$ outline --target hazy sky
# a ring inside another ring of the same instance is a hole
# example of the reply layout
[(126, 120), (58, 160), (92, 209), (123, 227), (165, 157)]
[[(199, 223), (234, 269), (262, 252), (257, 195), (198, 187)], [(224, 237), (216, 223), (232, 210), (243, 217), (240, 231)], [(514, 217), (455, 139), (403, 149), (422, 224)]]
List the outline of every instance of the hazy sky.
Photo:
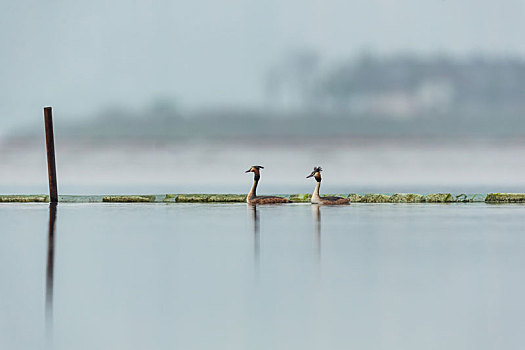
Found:
[(463, 55), (479, 52), (501, 55), (525, 55), (525, 0), (267, 0), (196, 0), (192, 1), (150, 0), (146, 1), (100, 0), (82, 1), (58, 0), (2, 1), (0, 8), (0, 110), (1, 117), (0, 134), (13, 125), (31, 123), (42, 118), (42, 106), (54, 105), (56, 118), (70, 118), (86, 116), (108, 106), (125, 105), (131, 109), (143, 107), (158, 97), (174, 98), (185, 108), (207, 105), (257, 105), (263, 102), (263, 78), (268, 68), (289, 50), (296, 48), (310, 48), (318, 50), (327, 61), (354, 57), (365, 49), (384, 54), (406, 51), (428, 54), (439, 52)]

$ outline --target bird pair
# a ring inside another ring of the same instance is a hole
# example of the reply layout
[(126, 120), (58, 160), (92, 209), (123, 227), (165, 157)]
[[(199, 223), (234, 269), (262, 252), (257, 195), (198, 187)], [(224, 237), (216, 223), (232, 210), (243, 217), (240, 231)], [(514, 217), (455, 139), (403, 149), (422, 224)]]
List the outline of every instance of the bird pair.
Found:
[[(247, 197), (247, 203), (254, 204), (266, 204), (287, 203), (291, 203), (291, 201), (285, 198), (276, 196), (257, 196), (256, 191), (258, 183), (260, 179), (260, 169), (264, 169), (264, 166), (255, 165), (246, 171), (246, 173), (250, 172), (254, 172), (254, 181), (251, 189)], [(321, 197), (319, 193), (321, 181), (321, 167), (314, 167), (312, 173), (306, 178), (314, 177), (316, 181), (316, 186), (312, 195), (311, 203), (318, 204), (326, 204), (330, 205), (347, 204), (351, 201), (347, 198), (337, 197)]]

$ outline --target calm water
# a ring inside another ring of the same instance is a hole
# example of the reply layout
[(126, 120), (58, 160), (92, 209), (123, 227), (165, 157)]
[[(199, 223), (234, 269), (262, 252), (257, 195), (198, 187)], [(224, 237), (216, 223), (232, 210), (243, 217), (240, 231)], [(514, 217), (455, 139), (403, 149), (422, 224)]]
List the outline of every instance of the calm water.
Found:
[(48, 228), (53, 216), (48, 205), (20, 205), (2, 204), (0, 208), (0, 348), (7, 349), (317, 349), (519, 349), (525, 340), (522, 330), (525, 319), (525, 286), (522, 269), (525, 264), (525, 206), (472, 204), (434, 205), (357, 204), (345, 207), (318, 207), (305, 204), (250, 207), (244, 204), (197, 205), (185, 204), (114, 205), (110, 204), (73, 205), (60, 204), (57, 209), (55, 230)]

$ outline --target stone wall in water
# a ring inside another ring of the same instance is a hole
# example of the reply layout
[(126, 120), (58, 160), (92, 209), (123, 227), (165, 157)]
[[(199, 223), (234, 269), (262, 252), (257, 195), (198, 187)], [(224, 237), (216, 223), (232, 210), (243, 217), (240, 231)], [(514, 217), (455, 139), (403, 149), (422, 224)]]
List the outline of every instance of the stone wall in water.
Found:
[[(352, 193), (350, 194), (331, 194), (351, 199), (351, 203), (470, 203), (475, 202), (498, 203), (525, 203), (525, 193), (506, 193), (472, 194), (435, 193), (429, 194), (397, 193), (390, 194), (378, 193), (359, 194)], [(95, 203), (99, 202), (116, 203), (223, 203), (246, 202), (246, 194), (160, 194), (158, 195), (97, 195), (93, 196), (65, 195), (59, 196), (59, 201), (66, 203)], [(49, 202), (49, 196), (45, 195), (0, 195), (0, 202), (9, 203), (24, 203)], [(298, 203), (309, 203), (311, 198), (311, 194), (282, 194), (280, 195)]]

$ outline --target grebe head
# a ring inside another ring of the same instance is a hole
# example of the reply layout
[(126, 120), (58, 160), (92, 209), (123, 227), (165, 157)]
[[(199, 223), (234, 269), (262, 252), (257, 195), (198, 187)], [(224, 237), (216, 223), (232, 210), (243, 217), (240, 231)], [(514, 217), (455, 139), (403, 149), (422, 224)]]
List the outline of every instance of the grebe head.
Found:
[(306, 178), (315, 177), (315, 178), (318, 182), (321, 181), (321, 173), (322, 169), (319, 165), (318, 167), (314, 167), (314, 168), (311, 174), (306, 177)]
[(262, 166), (256, 165), (254, 165), (250, 167), (251, 168), (244, 172), (246, 173), (253, 172), (258, 175), (260, 173), (259, 170), (260, 169), (264, 169), (264, 167)]

